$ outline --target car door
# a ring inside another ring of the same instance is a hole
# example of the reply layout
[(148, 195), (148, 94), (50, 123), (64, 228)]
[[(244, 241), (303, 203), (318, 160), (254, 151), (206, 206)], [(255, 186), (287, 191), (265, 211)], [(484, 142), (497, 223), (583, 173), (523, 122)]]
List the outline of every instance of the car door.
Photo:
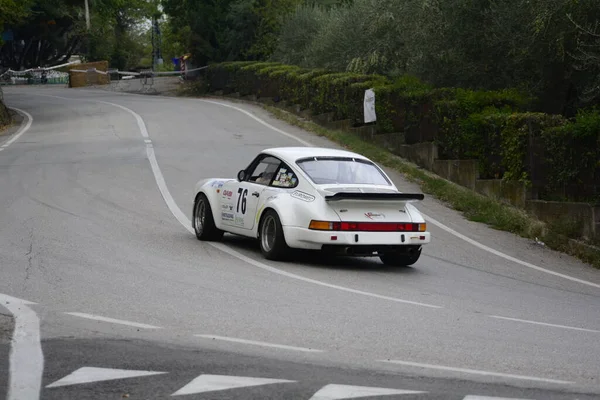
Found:
[(278, 158), (272, 156), (264, 155), (251, 164), (247, 172), (244, 180), (231, 182), (231, 186), (227, 185), (226, 192), (224, 195), (227, 202), (223, 202), (223, 224), (231, 227), (236, 231), (245, 233), (249, 233), (254, 227), (256, 214), (260, 203), (263, 199), (261, 197), (263, 193), (275, 176), (281, 162)]

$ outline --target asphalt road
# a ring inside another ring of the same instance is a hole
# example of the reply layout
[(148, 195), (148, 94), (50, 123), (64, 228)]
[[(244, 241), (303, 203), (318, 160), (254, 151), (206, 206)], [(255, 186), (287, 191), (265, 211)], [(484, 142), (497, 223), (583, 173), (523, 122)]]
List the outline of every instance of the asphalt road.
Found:
[[(226, 235), (222, 245), (202, 244), (180, 223), (190, 218), (194, 183), (205, 177), (234, 177), (262, 148), (300, 144), (274, 127), (318, 146), (338, 146), (276, 120), (256, 106), (224, 102), (239, 109), (193, 99), (118, 94), (104, 91), (54, 88), (14, 87), (4, 89), (6, 105), (27, 111), (34, 118), (29, 129), (0, 153), (0, 293), (37, 304), (28, 305), (40, 319), (44, 365), (41, 398), (166, 398), (202, 374), (234, 376), (241, 388), (185, 396), (191, 398), (309, 398), (328, 383), (428, 392), (369, 398), (436, 398), (461, 399), (470, 394), (530, 399), (591, 399), (600, 396), (600, 272), (577, 261), (512, 235), (471, 222), (429, 197), (418, 208), (429, 218), (432, 241), (414, 268), (398, 269), (384, 267), (378, 260), (356, 259), (322, 260), (318, 255), (306, 254), (287, 264), (263, 260), (254, 242)], [(45, 387), (75, 372), (75, 377), (109, 375), (113, 379), (55, 387)], [(147, 156), (150, 140), (161, 176), (174, 203), (166, 202)], [(165, 374), (116, 379), (121, 372), (80, 368), (98, 368), (165, 372)], [(8, 385), (8, 365), (0, 359), (0, 396)], [(247, 387), (253, 377), (296, 381)], [(419, 191), (397, 174), (388, 171), (402, 191)], [(179, 207), (185, 214), (179, 221), (171, 211)], [(0, 344), (0, 356), (8, 353), (8, 343)], [(327, 390), (342, 394), (345, 389), (334, 387)], [(204, 377), (195, 387), (208, 387)], [(0, 136), (0, 148), (10, 136)]]

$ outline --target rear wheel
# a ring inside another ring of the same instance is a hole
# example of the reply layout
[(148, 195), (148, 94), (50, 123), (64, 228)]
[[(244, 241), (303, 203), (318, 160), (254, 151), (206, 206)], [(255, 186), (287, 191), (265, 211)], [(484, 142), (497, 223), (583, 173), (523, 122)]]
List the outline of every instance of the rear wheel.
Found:
[(224, 233), (223, 231), (218, 229), (215, 224), (210, 204), (206, 196), (201, 193), (197, 198), (194, 205), (193, 219), (192, 222), (197, 239), (205, 241), (216, 241), (221, 239)]
[(261, 222), (259, 228), (259, 239), (261, 252), (266, 259), (273, 260), (284, 260), (291, 249), (287, 245), (280, 220), (276, 212), (272, 210), (267, 210), (261, 219)]
[(417, 262), (421, 255), (422, 247), (419, 246), (418, 248), (408, 248), (402, 251), (394, 251), (380, 255), (380, 258), (384, 265), (400, 267), (413, 265)]

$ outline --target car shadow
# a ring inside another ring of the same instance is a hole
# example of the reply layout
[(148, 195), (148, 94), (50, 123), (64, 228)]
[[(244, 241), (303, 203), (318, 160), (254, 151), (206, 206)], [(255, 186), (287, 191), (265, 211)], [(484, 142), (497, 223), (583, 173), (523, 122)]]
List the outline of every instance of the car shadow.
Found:
[[(293, 263), (308, 267), (333, 269), (368, 273), (377, 272), (405, 275), (419, 274), (418, 267), (413, 266), (403, 267), (393, 267), (384, 265), (377, 257), (350, 257), (330, 255), (319, 251), (301, 250), (293, 249), (288, 261), (274, 262), (278, 264), (288, 264)], [(258, 260), (262, 262), (272, 262), (262, 258), (257, 240), (236, 235), (226, 234), (223, 238), (222, 242), (239, 251), (247, 251), (256, 255)]]

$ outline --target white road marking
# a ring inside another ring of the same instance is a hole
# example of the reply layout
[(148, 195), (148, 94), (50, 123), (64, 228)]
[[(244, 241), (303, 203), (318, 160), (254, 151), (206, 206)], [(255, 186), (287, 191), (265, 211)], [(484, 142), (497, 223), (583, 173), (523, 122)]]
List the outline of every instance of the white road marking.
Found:
[(27, 122), (23, 125), (21, 127), (13, 137), (1, 145), (2, 150), (7, 148), (18, 139), (22, 135), (29, 130), (33, 122), (33, 118), (31, 114), (25, 111), (18, 108), (12, 107), (8, 107), (22, 114), (27, 118)]
[[(593, 287), (600, 288), (600, 284), (595, 283), (543, 268), (527, 262), (508, 255), (497, 250), (493, 249), (458, 232), (425, 214), (422, 213), (423, 217), (430, 222), (435, 225), (453, 235), (481, 249), (495, 255), (526, 267), (542, 272)], [(287, 137), (291, 138), (308, 147), (314, 147), (312, 144), (294, 135), (273, 126), (260, 118), (253, 115), (247, 111), (231, 105), (217, 101), (202, 99), (197, 100), (227, 107), (241, 112), (267, 127)], [(96, 100), (90, 100), (84, 99), (88, 101), (99, 102), (115, 106), (124, 110), (132, 114), (138, 122), (138, 126), (144, 126), (141, 136), (148, 137), (148, 134), (142, 119), (138, 114), (127, 108), (117, 104)], [(67, 98), (58, 96), (35, 94), (39, 96), (55, 97), (70, 100), (82, 100), (80, 99)]]
[(7, 400), (34, 399), (39, 399), (44, 363), (44, 358), (41, 346), (40, 333), (40, 322), (35, 312), (27, 306), (35, 303), (5, 295), (0, 293), (0, 304), (6, 308), (14, 317), (14, 328), (9, 358), (9, 379)]
[(201, 334), (197, 334), (193, 336), (218, 340), (240, 343), (267, 347), (278, 348), (297, 351), (308, 352), (323, 352), (323, 350), (313, 349), (301, 347), (291, 346), (271, 343), (259, 341), (248, 340), (244, 339), (221, 336)]
[[(7, 400), (30, 399), (39, 399), (44, 363), (44, 358), (41, 346), (39, 319), (34, 311), (27, 306), (35, 303), (0, 294), (0, 303), (13, 314), (15, 324), (9, 358), (9, 379)], [(18, 108), (9, 107), (25, 116), (27, 121), (10, 139), (1, 145), (0, 152), (6, 149), (30, 129), (34, 119), (31, 114)]]
[(527, 399), (512, 398), (496, 397), (483, 396), (473, 395), (467, 395), (467, 396), (462, 399), (465, 400), (529, 400)]
[(145, 371), (137, 370), (129, 370), (105, 368), (84, 367), (77, 370), (63, 378), (53, 383), (46, 386), (46, 388), (50, 388), (95, 382), (139, 377), (165, 374), (168, 372)]
[[(401, 299), (353, 289), (331, 284), (294, 274), (272, 267), (243, 255), (221, 243), (206, 242), (210, 245), (230, 255), (257, 267), (280, 275), (310, 283), (352, 293), (395, 302), (439, 309), (444, 307), (435, 305)], [(193, 234), (194, 232), (191, 222), (185, 214), (180, 209), (171, 195), (159, 166), (153, 148), (147, 145), (147, 155), (156, 181), (163, 198), (171, 212), (184, 228)], [(95, 100), (87, 100), (115, 106), (129, 113), (134, 116), (136, 120), (141, 133), (144, 138), (149, 138), (147, 129), (143, 120), (140, 115), (125, 107), (117, 104)], [(47, 95), (39, 95), (59, 98), (67, 100), (75, 100), (69, 98)]]
[(462, 368), (438, 365), (396, 360), (378, 360), (381, 362), (416, 367), (420, 368), (441, 370), (455, 372), (459, 372), (487, 376), (494, 376), (498, 377), (525, 380), (536, 381), (548, 383), (565, 384), (572, 384), (576, 382), (558, 380), (552, 379), (528, 376), (494, 372)]
[(210, 103), (230, 108), (240, 112), (248, 116), (263, 125), (285, 136), (297, 141), (302, 144), (308, 147), (314, 147), (314, 145), (309, 142), (303, 140), (294, 135), (284, 131), (272, 125), (258, 117), (247, 111), (243, 109), (232, 105), (210, 100), (202, 99), (195, 99), (202, 102)]
[[(600, 284), (595, 283), (577, 278), (540, 267), (530, 263), (523, 261), (491, 248), (466, 236), (461, 234), (458, 232), (425, 214), (422, 213), (423, 217), (430, 222), (435, 225), (453, 235), (481, 249), (508, 260), (519, 264), (526, 267), (530, 268), (556, 276), (593, 287), (600, 288)], [(240, 108), (216, 101), (204, 100), (200, 100), (202, 101), (220, 105), (237, 110), (249, 116), (264, 125), (282, 134), (310, 147), (313, 145), (294, 135), (281, 130), (272, 126), (259, 118)]]
[(463, 240), (481, 249), (508, 260), (538, 271), (546, 273), (589, 286), (600, 288), (600, 284), (595, 283), (577, 278), (540, 267), (522, 260), (516, 258), (489, 247), (470, 238), (458, 232), (425, 214), (422, 213), (425, 219), (442, 229)]
[(596, 333), (600, 333), (600, 330), (596, 330), (576, 327), (563, 325), (553, 324), (534, 321), (514, 318), (505, 317), (492, 315), (489, 315), (489, 317), (499, 319), (518, 322), (553, 327), (565, 329), (580, 331)]
[(349, 288), (342, 286), (336, 285), (305, 277), (284, 271), (267, 265), (244, 255), (222, 243), (208, 242), (214, 247), (222, 251), (259, 268), (281, 275), (294, 279), (338, 290), (370, 297), (394, 302), (408, 304), (425, 307), (439, 309), (444, 307), (435, 305), (412, 301), (402, 299), (373, 293)]
[(65, 312), (65, 314), (82, 318), (100, 321), (104, 322), (124, 325), (138, 328), (149, 329), (163, 329), (160, 327), (139, 323), (129, 321), (93, 315), (84, 313), (72, 312)]
[(421, 391), (404, 390), (394, 389), (373, 387), (357, 386), (331, 384), (324, 386), (308, 400), (333, 400), (350, 399), (363, 397), (380, 396), (392, 395), (411, 394), (417, 394), (428, 393)]
[(297, 381), (288, 380), (248, 377), (219, 375), (200, 375), (185, 386), (174, 393), (170, 396), (184, 395), (232, 389), (257, 386), (280, 383), (292, 383)]

